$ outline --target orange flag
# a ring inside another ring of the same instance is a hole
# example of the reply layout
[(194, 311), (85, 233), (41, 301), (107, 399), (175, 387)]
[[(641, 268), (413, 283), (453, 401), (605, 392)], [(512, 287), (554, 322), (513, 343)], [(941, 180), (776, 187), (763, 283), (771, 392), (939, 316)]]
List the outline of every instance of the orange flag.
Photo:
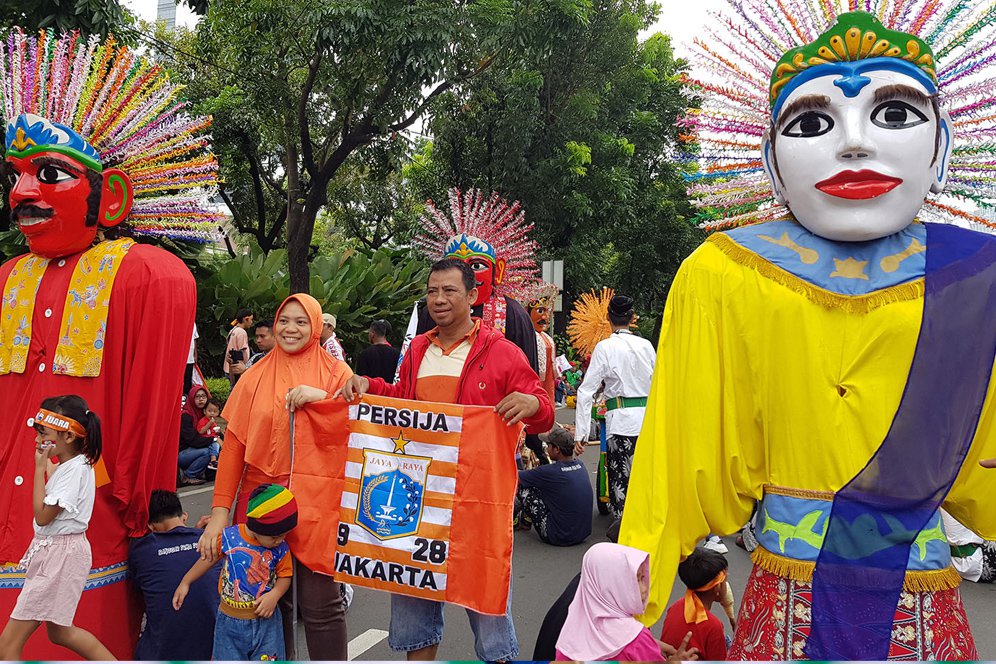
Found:
[[(508, 595), (512, 548), (512, 509), (517, 479), (514, 452), (521, 427), (507, 427), (492, 408), (402, 400), (367, 395), (357, 405), (336, 401), (310, 405), (298, 413), (297, 424), (315, 432), (316, 448), (331, 444), (344, 455), (343, 475), (321, 492), (320, 503), (329, 514), (339, 505), (332, 563), (335, 579), (361, 586), (462, 605), (480, 613), (504, 615)], [(295, 459), (291, 491), (298, 483), (304, 460), (303, 454)], [(319, 465), (336, 459), (331, 451), (326, 458), (311, 457)], [(318, 530), (325, 533), (318, 540), (331, 535), (327, 521)], [(296, 531), (306, 525), (302, 518)]]

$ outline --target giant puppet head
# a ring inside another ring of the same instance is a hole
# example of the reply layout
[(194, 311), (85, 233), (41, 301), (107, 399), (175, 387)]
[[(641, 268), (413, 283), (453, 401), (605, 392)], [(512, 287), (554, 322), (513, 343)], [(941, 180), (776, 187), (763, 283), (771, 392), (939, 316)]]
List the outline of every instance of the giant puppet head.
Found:
[(531, 225), (525, 225), (525, 216), (518, 202), (508, 204), (495, 192), (487, 199), (481, 190), (470, 189), (464, 194), (455, 188), (449, 191), (450, 215), (439, 210), (431, 200), (426, 203), (427, 214), (422, 217), (422, 231), (413, 241), (431, 261), (452, 257), (467, 262), (474, 271), (477, 278), (478, 296), (475, 306), (481, 305), (491, 299), (505, 296), (516, 297), (522, 285), (531, 279), (536, 267), (533, 257), (537, 246), (528, 236)]
[(536, 332), (548, 332), (554, 311), (555, 302), (560, 290), (555, 284), (539, 281), (526, 288), (524, 295), (524, 301)]
[(688, 192), (701, 211), (700, 226), (712, 230), (792, 217), (813, 233), (836, 241), (862, 241), (888, 236), (916, 220), (993, 225), (980, 211), (996, 205), (996, 189), (993, 185), (996, 115), (992, 110), (996, 79), (992, 74), (993, 10), (983, 2), (958, 3), (946, 0), (867, 0), (861, 12), (854, 1), (835, 0), (814, 4), (801, 0), (787, 0), (776, 7), (761, 0), (728, 0), (736, 12), (709, 29), (711, 38), (701, 40), (693, 84), (703, 103), (681, 120), (682, 139), (697, 146), (689, 153)]
[(771, 125), (762, 144), (763, 162), (777, 201), (787, 206), (797, 221), (816, 234), (832, 240), (853, 241), (870, 240), (895, 233), (913, 222), (929, 193), (940, 193), (945, 183), (953, 144), (951, 119), (938, 105), (934, 56), (927, 44), (915, 36), (885, 29), (876, 18), (862, 11), (841, 14), (834, 25), (814, 42), (788, 51), (778, 62), (771, 77)]
[(117, 227), (130, 218), (134, 232), (200, 241), (209, 240), (220, 216), (203, 206), (206, 189), (217, 183), (217, 164), (198, 132), (209, 125), (209, 119), (187, 117), (178, 98), (179, 87), (170, 82), (161, 68), (138, 57), (109, 38), (103, 45), (95, 37), (85, 41), (76, 34), (28, 36), (18, 30), (0, 45), (0, 107), (5, 124), (5, 156), (3, 168), (13, 222), (23, 232), (31, 252), (50, 259), (75, 254), (94, 244), (98, 231)]

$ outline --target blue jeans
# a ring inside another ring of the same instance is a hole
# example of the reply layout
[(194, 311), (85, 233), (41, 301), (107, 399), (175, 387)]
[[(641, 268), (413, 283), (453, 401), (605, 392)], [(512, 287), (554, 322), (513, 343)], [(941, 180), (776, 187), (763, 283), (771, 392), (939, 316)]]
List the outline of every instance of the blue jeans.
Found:
[[(407, 652), (439, 644), (443, 636), (444, 618), (443, 609), (444, 603), (396, 594), (391, 594), (391, 616), (388, 642), (393, 650)], [(511, 590), (510, 586), (506, 613), (502, 616), (485, 615), (466, 609), (472, 631), (475, 637), (475, 653), (481, 661), (502, 661), (516, 659), (519, 651), (511, 613)]]
[(186, 448), (179, 451), (178, 458), (178, 465), (183, 470), (186, 477), (189, 477), (202, 479), (206, 469), (212, 456), (216, 458), (220, 455), (220, 445), (217, 443), (213, 443), (204, 448)]
[(286, 657), (282, 623), (279, 607), (270, 618), (241, 619), (231, 617), (219, 611), (216, 619), (212, 660), (233, 661), (260, 660), (265, 657), (271, 660), (282, 660)]

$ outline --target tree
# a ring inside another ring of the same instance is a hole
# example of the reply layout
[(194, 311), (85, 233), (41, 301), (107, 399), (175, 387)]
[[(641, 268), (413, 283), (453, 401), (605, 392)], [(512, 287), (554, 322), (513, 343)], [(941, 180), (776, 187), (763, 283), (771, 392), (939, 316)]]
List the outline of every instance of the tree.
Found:
[(439, 196), (447, 186), (478, 186), (521, 201), (545, 254), (539, 258), (564, 258), (567, 290), (575, 294), (606, 284), (637, 298), (641, 310), (658, 317), (670, 282), (681, 260), (700, 242), (703, 235), (686, 220), (691, 215), (682, 180), (673, 163), (678, 151), (676, 119), (697, 101), (687, 96), (679, 78), (687, 65), (674, 57), (668, 37), (658, 34), (640, 44), (638, 32), (652, 22), (657, 7), (643, 0), (598, 0), (592, 7), (587, 23), (574, 26), (556, 37), (541, 57), (496, 65), (492, 70), (446, 95), (428, 125), (433, 138), (430, 163), (421, 165), (424, 196)]
[(327, 210), (331, 221), (344, 233), (369, 249), (377, 249), (388, 244), (397, 245), (407, 243), (418, 218), (424, 210), (424, 202), (414, 191), (406, 176), (407, 170), (404, 161), (408, 158), (409, 142), (396, 134), (392, 137), (377, 140), (365, 149), (352, 154), (329, 186)]
[(103, 37), (112, 32), (118, 32), (132, 24), (133, 18), (122, 6), (120, 0), (4, 0), (0, 9), (0, 28), (6, 33), (12, 26), (19, 26), (29, 31), (44, 29), (63, 31), (78, 30), (85, 34), (96, 34)]
[[(189, 52), (163, 52), (178, 61), (177, 74), (190, 78), (192, 95), (201, 108), (215, 112), (215, 136), (225, 179), (238, 184), (237, 188), (224, 187), (241, 228), (254, 218), (254, 233), (264, 248), (285, 228), (293, 291), (308, 290), (308, 259), (317, 213), (328, 202), (329, 184), (356, 150), (411, 127), (440, 95), (486, 71), (495, 62), (524, 45), (541, 41), (542, 32), (585, 20), (587, 0), (423, 0), (415, 3), (392, 0), (343, 0), (319, 3), (308, 0), (252, 0), (211, 4)], [(273, 210), (278, 197), (282, 207)]]

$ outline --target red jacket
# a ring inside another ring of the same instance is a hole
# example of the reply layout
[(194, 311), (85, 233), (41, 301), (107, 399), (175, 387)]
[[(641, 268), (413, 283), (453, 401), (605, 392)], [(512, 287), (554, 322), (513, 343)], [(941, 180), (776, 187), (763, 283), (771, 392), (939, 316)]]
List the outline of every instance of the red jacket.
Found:
[[(535, 372), (531, 368), (521, 349), (494, 330), (482, 325), (472, 346), (459, 380), (456, 403), (463, 405), (495, 406), (507, 395), (516, 391), (536, 396), (540, 404), (539, 410), (531, 417), (523, 420), (529, 433), (540, 433), (548, 431), (553, 427), (555, 413), (547, 393)], [(418, 370), (430, 344), (428, 337), (422, 334), (414, 337), (400, 367), (399, 382), (390, 385), (380, 378), (369, 378), (369, 392), (373, 394), (415, 400), (415, 389)]]

